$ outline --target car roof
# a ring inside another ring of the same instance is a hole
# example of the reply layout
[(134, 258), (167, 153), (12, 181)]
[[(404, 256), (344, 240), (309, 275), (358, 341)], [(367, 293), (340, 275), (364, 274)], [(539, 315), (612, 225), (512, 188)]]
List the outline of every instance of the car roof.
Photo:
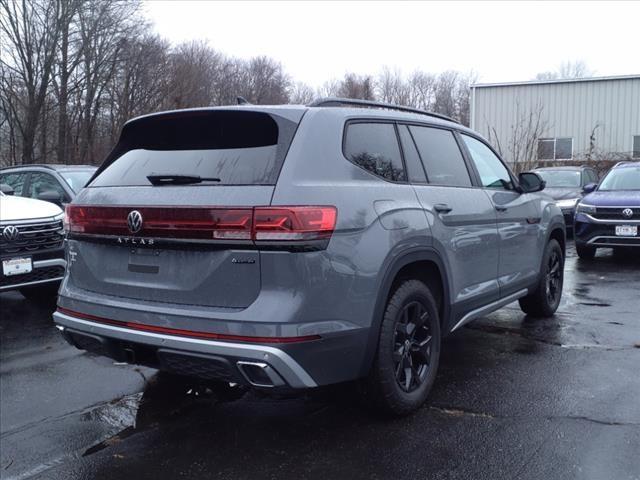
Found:
[(37, 163), (33, 164), (17, 165), (5, 167), (0, 168), (0, 171), (11, 170), (15, 170), (37, 168), (44, 168), (53, 170), (57, 171), (72, 170), (93, 170), (97, 169), (97, 166), (89, 165), (77, 165), (55, 164), (38, 164)]
[(640, 166), (640, 161), (624, 161), (626, 162), (621, 162), (615, 165), (613, 168), (631, 168)]
[(534, 169), (537, 171), (550, 171), (559, 170), (572, 171), (585, 169), (589, 168), (593, 168), (592, 167), (586, 166), (559, 166), (555, 167), (539, 167)]

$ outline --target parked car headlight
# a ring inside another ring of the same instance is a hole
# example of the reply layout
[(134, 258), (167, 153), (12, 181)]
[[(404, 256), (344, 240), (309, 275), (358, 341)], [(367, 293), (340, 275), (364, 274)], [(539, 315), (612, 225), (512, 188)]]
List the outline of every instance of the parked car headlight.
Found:
[(566, 199), (558, 200), (556, 203), (559, 208), (564, 209), (574, 208), (578, 202), (580, 198), (573, 198), (571, 199)]
[(68, 231), (66, 214), (67, 213), (63, 212), (54, 217), (54, 220), (58, 221), (61, 220), (63, 221), (62, 229), (58, 231), (59, 234), (64, 236), (67, 232)]
[(595, 214), (596, 212), (596, 206), (580, 203), (577, 206), (577, 208), (576, 213), (591, 214)]

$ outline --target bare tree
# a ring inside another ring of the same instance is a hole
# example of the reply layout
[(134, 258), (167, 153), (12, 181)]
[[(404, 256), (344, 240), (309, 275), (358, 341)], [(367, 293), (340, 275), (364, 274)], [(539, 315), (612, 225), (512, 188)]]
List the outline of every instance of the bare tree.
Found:
[(596, 73), (582, 60), (577, 60), (575, 61), (565, 61), (561, 63), (555, 71), (549, 71), (538, 73), (535, 78), (535, 80), (550, 80), (573, 79), (591, 77)]
[[(180, 44), (174, 48), (169, 59), (169, 68), (168, 93), (166, 103), (167, 108), (201, 107), (211, 105), (219, 96), (216, 91), (216, 83), (220, 81), (220, 76), (225, 75), (224, 69), (226, 60), (221, 54), (209, 47), (206, 42), (197, 41)], [(225, 74), (230, 76), (231, 71)]]
[(289, 98), (291, 103), (296, 104), (307, 105), (313, 102), (317, 95), (313, 88), (306, 84), (302, 82), (296, 82), (291, 85), (289, 93)]
[(82, 5), (81, 0), (59, 0), (60, 10), (60, 31), (56, 61), (54, 65), (53, 88), (57, 101), (58, 116), (57, 121), (57, 136), (56, 155), (58, 163), (64, 163), (69, 160), (69, 123), (68, 114), (69, 92), (69, 82), (72, 74), (79, 66), (83, 50), (83, 45), (76, 19)]
[(392, 70), (387, 67), (383, 67), (382, 71), (378, 74), (376, 84), (376, 90), (378, 99), (383, 102), (409, 106), (413, 104), (412, 99), (412, 84), (406, 81), (399, 70)]
[(348, 73), (338, 84), (337, 91), (337, 95), (341, 97), (366, 100), (375, 100), (374, 83), (373, 78), (367, 75), (361, 76), (352, 73)]
[(141, 5), (137, 2), (107, 2), (100, 0), (85, 2), (79, 13), (79, 27), (83, 45), (80, 67), (83, 75), (82, 97), (78, 128), (79, 162), (94, 162), (94, 143), (96, 139), (96, 127), (104, 108), (103, 97), (110, 81), (116, 73), (121, 61), (120, 56), (130, 37), (137, 33), (139, 26), (135, 16)]
[(318, 93), (320, 97), (335, 97), (339, 96), (340, 81), (336, 79), (332, 79), (324, 82), (322, 86), (318, 89)]
[(59, 35), (60, 17), (60, 3), (43, 0), (0, 0), (0, 29), (2, 33), (1, 60), (4, 73), (2, 87), (3, 103), (10, 108), (10, 121), (14, 122), (15, 128), (19, 133), (21, 142), (21, 163), (30, 163), (34, 161), (36, 135), (51, 80)]
[(433, 110), (433, 106), (435, 94), (436, 76), (431, 74), (420, 71), (416, 71), (410, 76), (409, 81), (411, 93), (411, 100), (409, 105), (418, 108), (426, 110)]
[(288, 92), (290, 85), (290, 78), (285, 74), (281, 64), (268, 57), (261, 56), (252, 58), (245, 66), (247, 84), (242, 92), (244, 97), (252, 103), (259, 104), (282, 104), (287, 103), (289, 99)]
[(107, 133), (111, 144), (115, 142), (123, 124), (130, 118), (155, 111), (162, 108), (166, 102), (168, 86), (166, 73), (169, 65), (169, 43), (156, 35), (148, 35), (141, 38), (133, 39), (124, 45), (120, 55), (121, 63), (120, 67), (107, 86), (106, 95), (108, 111)]
[(550, 126), (544, 116), (544, 106), (540, 103), (529, 109), (522, 109), (520, 103), (516, 101), (515, 110), (515, 120), (511, 127), (507, 137), (502, 140), (494, 125), (487, 124), (489, 142), (494, 146), (500, 155), (509, 159), (515, 172), (527, 171), (536, 167), (538, 163), (538, 143)]
[(173, 46), (152, 32), (140, 14), (140, 0), (0, 0), (0, 165), (55, 159), (65, 163), (96, 163), (112, 147), (124, 122), (129, 118), (157, 110), (233, 104), (239, 94), (255, 104), (310, 103), (316, 96), (339, 96), (382, 101), (438, 111), (466, 122), (468, 118), (469, 76), (454, 71), (438, 75), (417, 71), (406, 77), (396, 70), (385, 68), (377, 75), (360, 75), (349, 73), (341, 78), (328, 81), (318, 90), (292, 80), (278, 61), (262, 56), (246, 59), (230, 56), (214, 49), (205, 42), (190, 42)]

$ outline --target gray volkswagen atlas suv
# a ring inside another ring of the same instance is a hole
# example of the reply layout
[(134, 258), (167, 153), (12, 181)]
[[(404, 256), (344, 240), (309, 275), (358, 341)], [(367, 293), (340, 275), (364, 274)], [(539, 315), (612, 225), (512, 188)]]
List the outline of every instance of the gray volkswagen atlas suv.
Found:
[(164, 112), (132, 119), (124, 126), (118, 143), (91, 180), (67, 208), (68, 268), (60, 290), (55, 322), (66, 339), (74, 346), (131, 363), (141, 364), (235, 388), (233, 384), (278, 391), (310, 389), (355, 380), (370, 404), (392, 414), (406, 414), (423, 404), (436, 378), (443, 336), (517, 299), (525, 312), (535, 317), (552, 316), (559, 304), (563, 281), (565, 229), (562, 213), (549, 197), (537, 193), (545, 184), (534, 172), (514, 176), (484, 139), (471, 130), (442, 116), (403, 107), (342, 99), (327, 99), (308, 106), (236, 106)]

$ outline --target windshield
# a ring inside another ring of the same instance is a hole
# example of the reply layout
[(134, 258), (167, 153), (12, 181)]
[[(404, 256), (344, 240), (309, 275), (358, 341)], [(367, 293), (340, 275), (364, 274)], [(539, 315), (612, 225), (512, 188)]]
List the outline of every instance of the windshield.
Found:
[(61, 171), (60, 173), (64, 179), (74, 192), (78, 193), (87, 183), (93, 174), (95, 170), (90, 170), (66, 171)]
[(640, 190), (640, 164), (638, 166), (619, 168), (611, 170), (602, 182), (598, 190), (603, 191), (626, 190)]
[(543, 179), (546, 183), (546, 188), (579, 188), (581, 185), (581, 171), (561, 170), (540, 170), (536, 171)]

